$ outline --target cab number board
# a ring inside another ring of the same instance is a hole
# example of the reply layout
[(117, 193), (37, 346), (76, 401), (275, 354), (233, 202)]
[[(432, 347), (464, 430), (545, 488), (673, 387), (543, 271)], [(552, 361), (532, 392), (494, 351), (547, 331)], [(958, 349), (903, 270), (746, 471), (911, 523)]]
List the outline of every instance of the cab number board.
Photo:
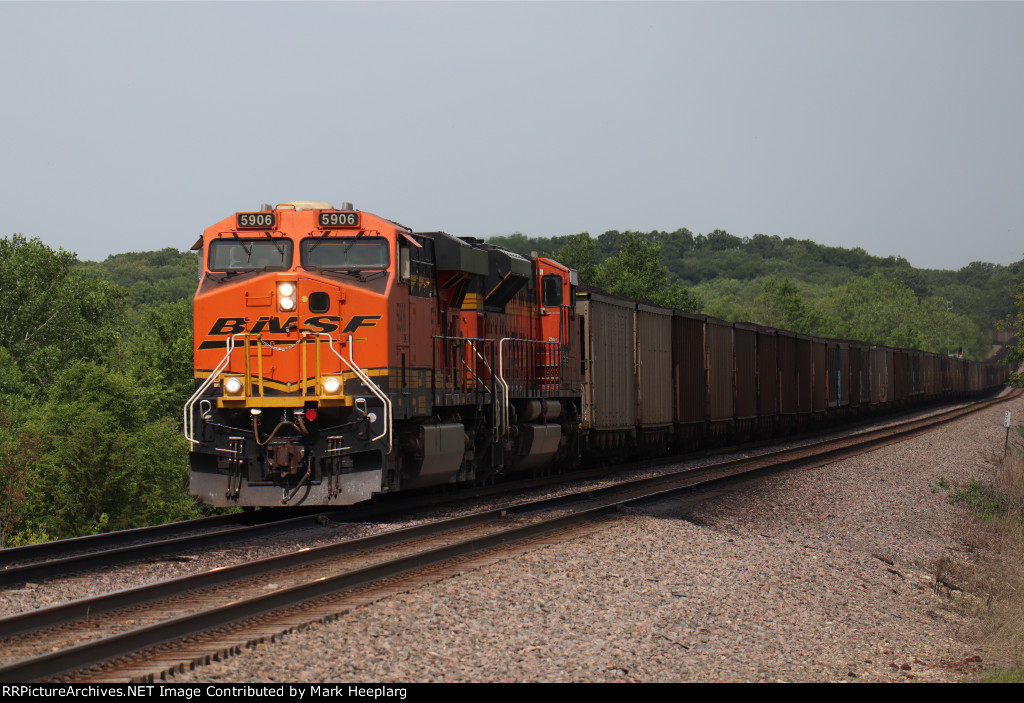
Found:
[(359, 212), (319, 212), (319, 226), (322, 228), (347, 227), (359, 227)]
[(271, 212), (257, 212), (253, 213), (237, 213), (237, 228), (274, 228), (276, 225), (276, 214)]

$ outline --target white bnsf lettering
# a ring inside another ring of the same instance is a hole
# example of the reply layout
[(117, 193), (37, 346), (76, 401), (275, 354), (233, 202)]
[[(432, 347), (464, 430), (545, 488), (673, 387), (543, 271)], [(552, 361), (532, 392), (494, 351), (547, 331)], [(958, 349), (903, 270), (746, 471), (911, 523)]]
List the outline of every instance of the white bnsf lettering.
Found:
[[(218, 318), (213, 324), (208, 333), (209, 336), (227, 336), (244, 333), (255, 334), (283, 334), (298, 328), (298, 317), (263, 316), (256, 319), (233, 317)], [(314, 333), (335, 333), (341, 326), (342, 318), (338, 316), (321, 315), (307, 318), (302, 322), (302, 329)], [(348, 334), (362, 327), (374, 327), (382, 316), (378, 315), (360, 316), (356, 315), (349, 319), (342, 332)]]

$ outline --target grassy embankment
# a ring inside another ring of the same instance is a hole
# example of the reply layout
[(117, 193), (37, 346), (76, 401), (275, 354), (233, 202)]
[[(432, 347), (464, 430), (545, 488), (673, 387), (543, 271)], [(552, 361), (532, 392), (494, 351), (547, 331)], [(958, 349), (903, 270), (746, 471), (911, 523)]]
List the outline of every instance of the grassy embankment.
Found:
[[(989, 672), (981, 680), (991, 682), (1024, 682), (1024, 453), (1021, 449), (1023, 430), (1019, 429), (1006, 455), (994, 457), (991, 483), (972, 479), (968, 486), (954, 487), (949, 496), (949, 502), (967, 507), (958, 526), (959, 537), (969, 550), (970, 558), (966, 560), (941, 559), (936, 565), (936, 587), (947, 596), (950, 606), (969, 616), (975, 624), (971, 631), (962, 634), (988, 651), (991, 657), (1006, 664)], [(943, 479), (939, 487), (950, 487)]]

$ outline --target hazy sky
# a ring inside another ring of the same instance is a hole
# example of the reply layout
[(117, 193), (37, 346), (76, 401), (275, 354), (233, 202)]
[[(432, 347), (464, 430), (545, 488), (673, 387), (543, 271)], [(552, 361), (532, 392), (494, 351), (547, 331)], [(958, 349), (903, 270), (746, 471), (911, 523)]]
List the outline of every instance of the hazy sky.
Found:
[(519, 231), (532, 237), (623, 229), (725, 229), (735, 235), (776, 234), (906, 258), (918, 267), (957, 268), (976, 260), (1007, 264), (1024, 256), (1024, 2), (864, 2), (447, 3), (441, 2), (0, 3), (0, 237), (20, 232), (95, 260), (117, 252), (191, 246), (205, 227), (237, 211), (295, 199), (346, 201), (419, 230), (485, 237)]

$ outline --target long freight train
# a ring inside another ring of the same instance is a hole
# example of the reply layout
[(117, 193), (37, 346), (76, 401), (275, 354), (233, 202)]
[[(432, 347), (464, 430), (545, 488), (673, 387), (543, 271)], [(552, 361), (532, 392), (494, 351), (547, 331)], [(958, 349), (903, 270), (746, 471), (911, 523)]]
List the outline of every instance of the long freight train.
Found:
[(194, 303), (195, 392), (184, 408), (185, 434), (191, 445), (190, 491), (208, 504), (224, 506), (348, 505), (385, 492), (543, 471), (592, 454), (694, 446), (723, 439), (779, 433), (916, 403), (985, 392), (1002, 384), (1009, 375), (1006, 365), (976, 363), (939, 355), (815, 337), (706, 317), (578, 290), (577, 273), (551, 259), (524, 257), (473, 238), (457, 238), (442, 232), (418, 232), (345, 203), (340, 209), (323, 202), (299, 201), (232, 215), (207, 229), (194, 248), (200, 251), (200, 280)]

